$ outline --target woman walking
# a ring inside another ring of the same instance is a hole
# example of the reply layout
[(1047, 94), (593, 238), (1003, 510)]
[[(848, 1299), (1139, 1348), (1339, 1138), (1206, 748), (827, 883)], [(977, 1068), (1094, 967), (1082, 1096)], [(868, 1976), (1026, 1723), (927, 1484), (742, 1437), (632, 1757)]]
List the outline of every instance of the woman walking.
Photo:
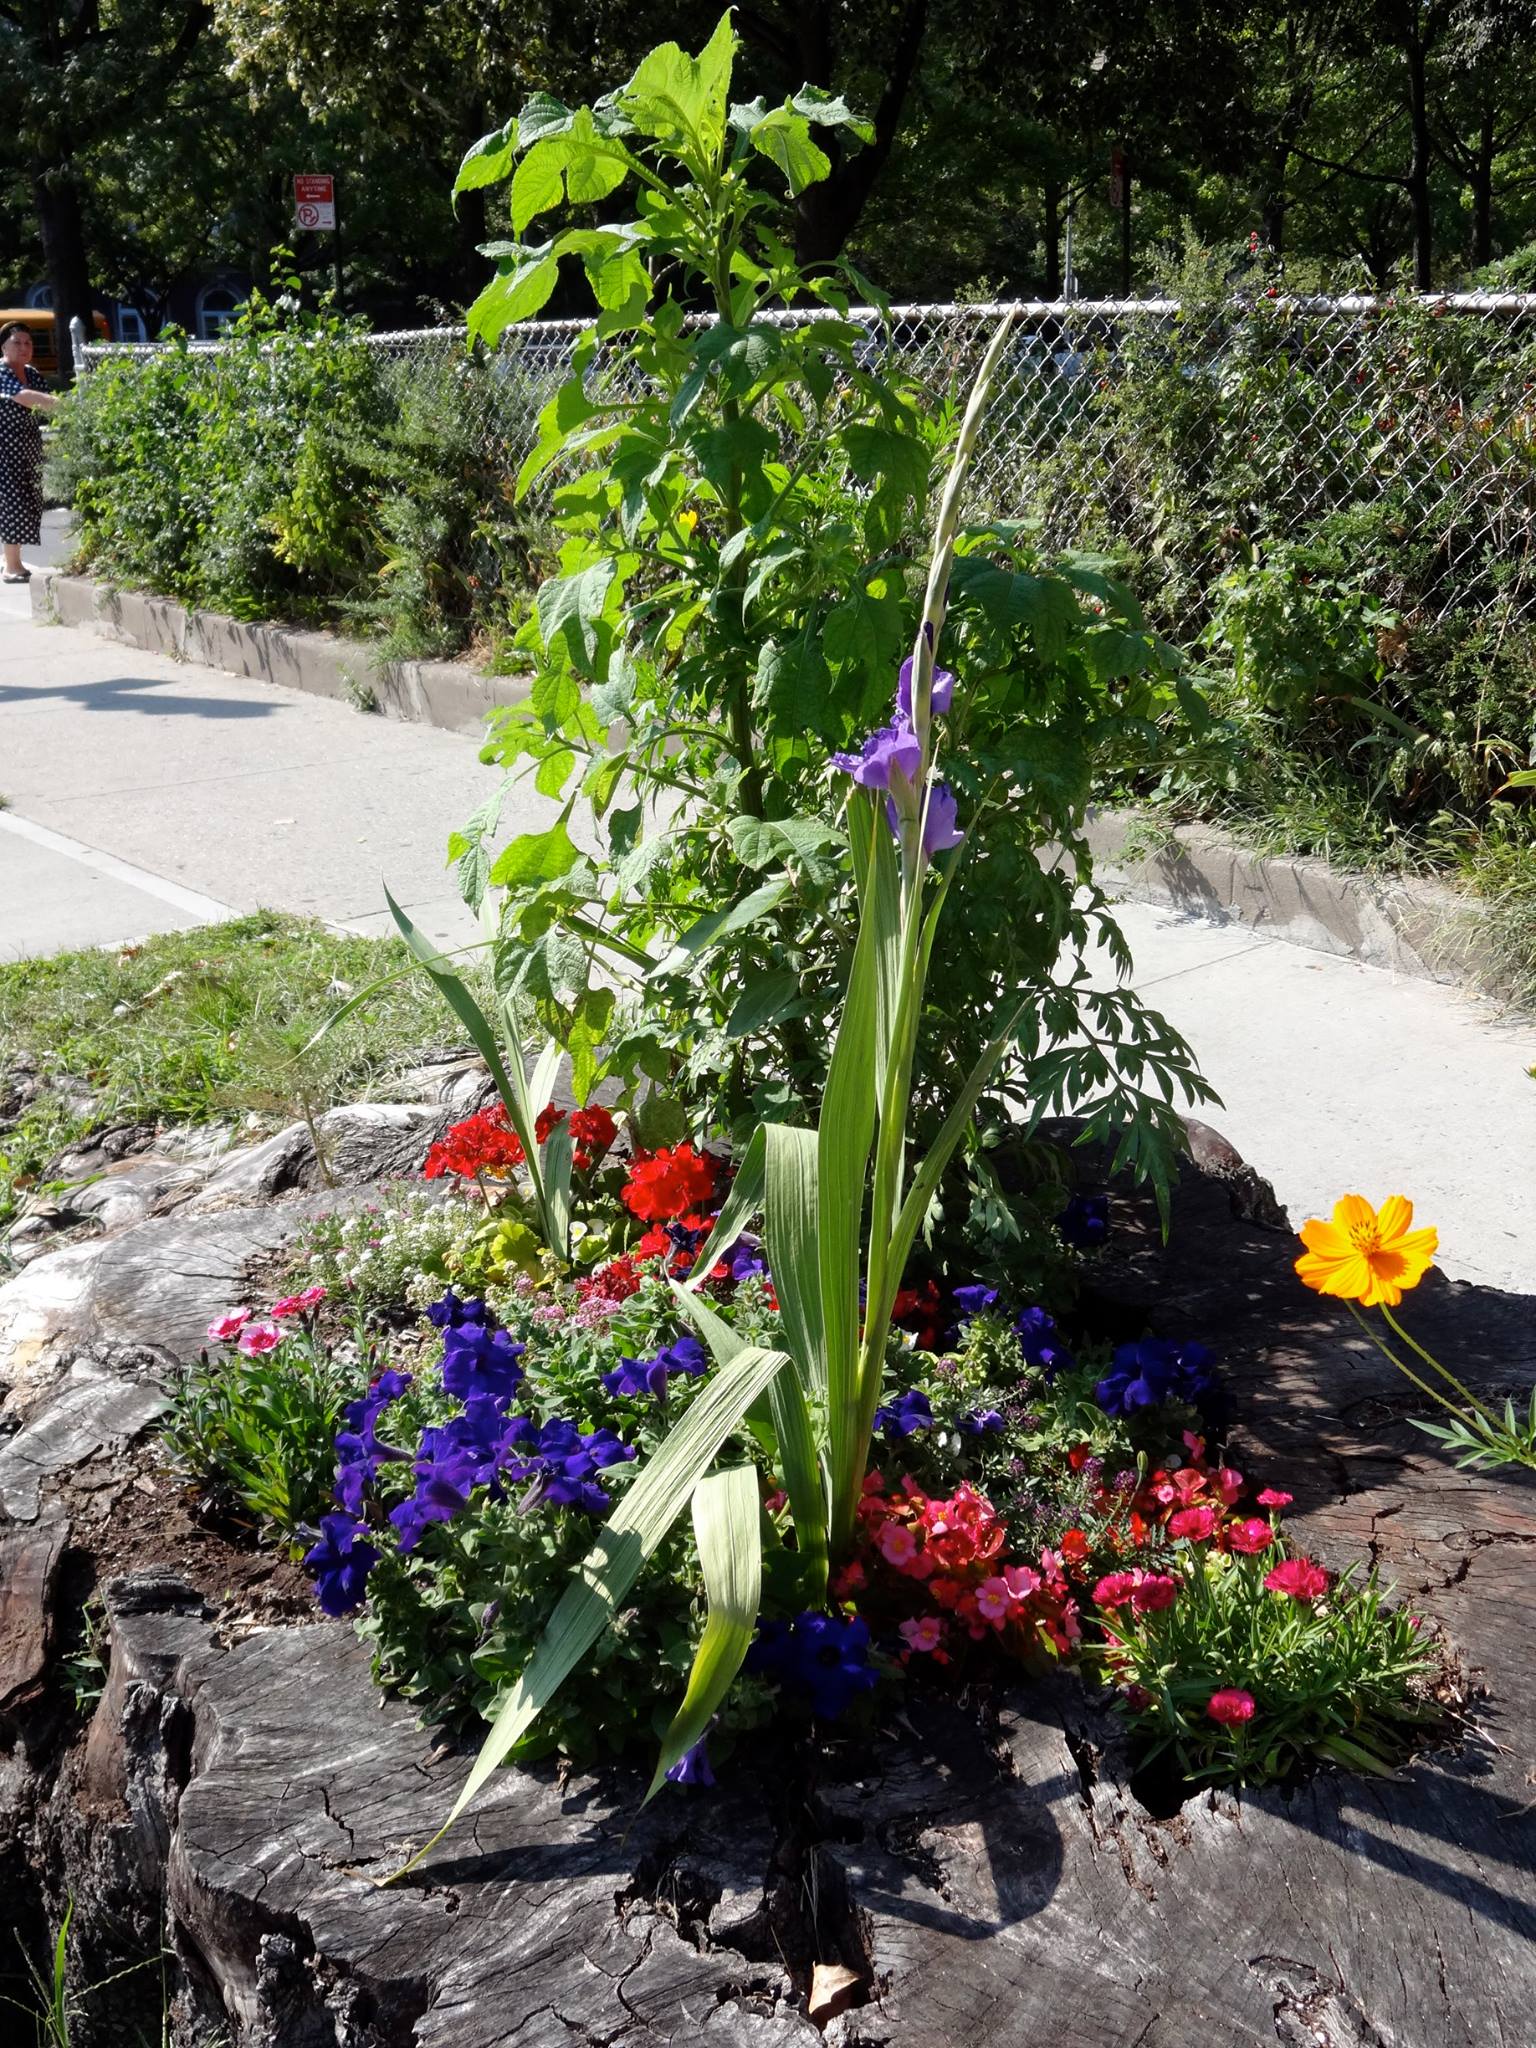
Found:
[(21, 546), (37, 546), (41, 537), (43, 456), (40, 414), (54, 410), (58, 400), (48, 392), (43, 378), (31, 366), (33, 342), (29, 328), (18, 321), (0, 326), (0, 551), (3, 555), (3, 583), (26, 583), (32, 573), (22, 563)]

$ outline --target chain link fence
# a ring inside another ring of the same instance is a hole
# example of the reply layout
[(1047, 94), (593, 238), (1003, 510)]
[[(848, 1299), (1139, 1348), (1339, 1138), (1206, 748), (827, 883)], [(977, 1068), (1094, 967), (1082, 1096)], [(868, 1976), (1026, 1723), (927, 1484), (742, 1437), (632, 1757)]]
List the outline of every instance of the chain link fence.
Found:
[[(1423, 618), (1487, 608), (1512, 621), (1536, 619), (1536, 296), (1455, 295), (1439, 298), (1258, 298), (1195, 306), (1165, 300), (897, 307), (854, 315), (868, 328), (868, 362), (910, 376), (937, 406), (966, 388), (1001, 313), (1013, 312), (1016, 331), (974, 472), (975, 509), (986, 516), (1033, 522), (1047, 551), (1087, 548), (1127, 559), (1158, 623), (1185, 631), (1201, 622), (1220, 571), (1255, 546), (1307, 542), (1331, 523), (1356, 521), (1378, 554), (1383, 595), (1404, 597)], [(494, 353), (467, 350), (462, 328), (369, 336), (392, 378), (450, 380), (486, 453), (513, 473), (533, 444), (538, 411), (569, 374), (581, 321), (549, 321), (514, 328)], [(598, 359), (595, 377), (629, 374), (622, 358)], [(90, 346), (88, 363), (141, 351)]]

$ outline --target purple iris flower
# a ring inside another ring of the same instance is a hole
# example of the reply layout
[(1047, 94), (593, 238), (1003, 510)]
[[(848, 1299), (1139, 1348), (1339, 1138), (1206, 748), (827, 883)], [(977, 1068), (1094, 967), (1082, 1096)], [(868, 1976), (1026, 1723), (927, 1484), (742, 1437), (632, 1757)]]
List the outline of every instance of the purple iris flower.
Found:
[(834, 766), (851, 775), (856, 784), (867, 789), (887, 792), (891, 790), (893, 776), (910, 785), (920, 772), (922, 761), (921, 747), (909, 720), (898, 716), (891, 725), (875, 730), (866, 739), (859, 754), (833, 753)]
[(669, 1379), (675, 1375), (699, 1377), (707, 1370), (708, 1360), (702, 1344), (693, 1336), (685, 1334), (647, 1361), (621, 1356), (618, 1367), (602, 1376), (602, 1385), (613, 1396), (643, 1397), (648, 1394), (663, 1404), (666, 1399)]
[(759, 1618), (757, 1639), (747, 1656), (747, 1668), (777, 1679), (785, 1687), (805, 1693), (815, 1715), (828, 1720), (839, 1718), (856, 1695), (874, 1688), (878, 1675), (869, 1665), (870, 1634), (868, 1624), (861, 1618), (806, 1611), (790, 1622)]
[[(955, 678), (952, 672), (936, 665), (933, 672), (930, 704), (931, 714), (936, 717), (946, 715), (951, 707)], [(910, 723), (913, 718), (913, 692), (914, 660), (910, 656), (902, 662), (899, 673), (897, 701), (898, 712)]]
[(665, 1774), (666, 1782), (714, 1789), (716, 1781), (708, 1759), (705, 1738), (700, 1738)]
[(325, 1613), (337, 1619), (357, 1609), (365, 1596), (366, 1578), (380, 1555), (375, 1547), (362, 1539), (366, 1534), (366, 1526), (349, 1514), (332, 1514), (321, 1517), (319, 1541), (305, 1554), (304, 1564), (314, 1578), (317, 1601)]
[[(947, 784), (939, 782), (931, 786), (924, 824), (922, 845), (924, 857), (931, 860), (936, 853), (948, 850), (962, 843), (966, 834), (957, 828), (957, 806), (954, 794)], [(899, 814), (894, 799), (887, 798), (887, 819), (893, 834), (899, 841), (901, 835)]]

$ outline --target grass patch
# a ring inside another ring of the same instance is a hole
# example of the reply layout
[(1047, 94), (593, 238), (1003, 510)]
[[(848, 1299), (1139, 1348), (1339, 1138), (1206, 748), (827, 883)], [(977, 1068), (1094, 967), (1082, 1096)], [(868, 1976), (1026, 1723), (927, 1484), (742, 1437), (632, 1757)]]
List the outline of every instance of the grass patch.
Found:
[(128, 1122), (204, 1123), (252, 1112), (274, 1124), (362, 1097), (382, 1078), (446, 1043), (447, 1031), (439, 998), (421, 975), (412, 973), (389, 985), (311, 1053), (296, 1056), (345, 997), (407, 963), (399, 942), (335, 936), (310, 921), (261, 912), (229, 923), (155, 937), (124, 951), (85, 951), (0, 966), (0, 1226), (14, 1215), (20, 1192), (37, 1184), (58, 1150), (91, 1131)]

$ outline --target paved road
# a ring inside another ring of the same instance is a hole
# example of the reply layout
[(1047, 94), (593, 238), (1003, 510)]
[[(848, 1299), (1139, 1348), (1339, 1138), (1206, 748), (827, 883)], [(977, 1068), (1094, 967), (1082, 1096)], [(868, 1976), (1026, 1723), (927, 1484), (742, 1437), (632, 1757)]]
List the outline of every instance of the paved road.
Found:
[[(0, 958), (106, 943), (267, 905), (312, 914), (364, 933), (388, 929), (384, 882), (424, 928), (444, 942), (473, 936), (442, 859), (447, 830), (466, 816), (494, 779), (466, 739), (124, 648), (76, 630), (34, 625), (22, 591), (0, 590), (0, 794)], [(1120, 917), (1137, 959), (1137, 984), (1192, 1042), (1226, 1106), (1209, 1117), (1273, 1183), (1296, 1217), (1325, 1210), (1339, 1192), (1406, 1192), (1440, 1228), (1446, 1269), (1468, 1278), (1536, 1293), (1536, 1088), (1536, 1026), (1504, 1021), (1487, 1005), (1449, 990), (1142, 906), (1125, 905)], [(509, 827), (547, 821), (553, 809), (534, 798)]]

